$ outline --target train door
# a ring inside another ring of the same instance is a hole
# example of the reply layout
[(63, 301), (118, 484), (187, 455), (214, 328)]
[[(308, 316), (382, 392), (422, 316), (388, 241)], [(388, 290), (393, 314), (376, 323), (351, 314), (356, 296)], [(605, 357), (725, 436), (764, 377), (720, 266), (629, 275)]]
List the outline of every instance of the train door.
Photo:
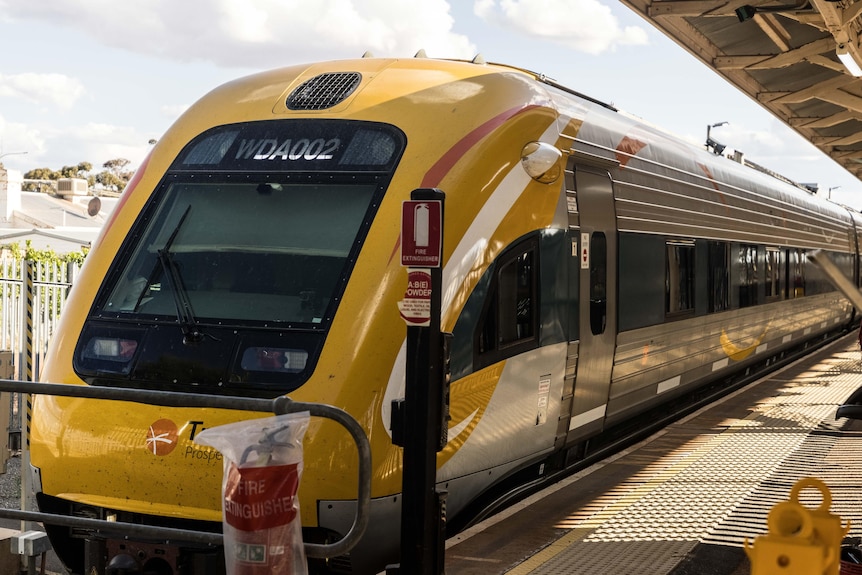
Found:
[[(862, 229), (860, 229), (860, 223), (862, 223), (862, 216), (852, 210), (848, 209), (850, 220), (852, 224), (852, 228), (851, 232), (852, 236), (850, 244), (853, 251), (853, 280), (856, 287), (862, 289), (862, 261), (859, 260), (862, 255), (862, 244), (860, 244), (860, 234), (862, 234)], [(859, 313), (854, 305), (851, 310), (850, 322), (853, 322)], [(859, 336), (862, 337), (862, 331)]]
[[(579, 262), (570, 276), (570, 281), (577, 282), (579, 297), (578, 311), (579, 341), (577, 345), (577, 362), (567, 443), (601, 430), (608, 403), (616, 336), (617, 250), (616, 220), (611, 179), (606, 170), (577, 166), (573, 169), (574, 202), (569, 202), (570, 229), (578, 245)], [(572, 207), (576, 207), (577, 213), (573, 213)], [(570, 348), (570, 358), (574, 350)]]

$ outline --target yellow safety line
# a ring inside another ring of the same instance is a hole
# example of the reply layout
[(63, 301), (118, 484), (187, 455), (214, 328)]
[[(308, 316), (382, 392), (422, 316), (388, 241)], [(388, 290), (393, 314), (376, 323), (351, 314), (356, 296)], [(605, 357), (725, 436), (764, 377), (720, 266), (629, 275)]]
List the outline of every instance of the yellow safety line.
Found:
[[(572, 544), (584, 538), (607, 521), (633, 505), (683, 471), (730, 438), (734, 433), (742, 428), (730, 427), (715, 435), (675, 464), (661, 471), (656, 471), (650, 479), (644, 482), (638, 481), (628, 489), (626, 493), (620, 496), (586, 519), (578, 521), (579, 525), (541, 551), (505, 573), (508, 575), (526, 575), (563, 552)], [(762, 412), (754, 411), (741, 420), (753, 420), (763, 416)]]
[(563, 552), (572, 544), (580, 540), (593, 531), (593, 528), (574, 528), (567, 534), (550, 545), (538, 553), (534, 555), (511, 570), (506, 572), (506, 575), (526, 575), (544, 564)]

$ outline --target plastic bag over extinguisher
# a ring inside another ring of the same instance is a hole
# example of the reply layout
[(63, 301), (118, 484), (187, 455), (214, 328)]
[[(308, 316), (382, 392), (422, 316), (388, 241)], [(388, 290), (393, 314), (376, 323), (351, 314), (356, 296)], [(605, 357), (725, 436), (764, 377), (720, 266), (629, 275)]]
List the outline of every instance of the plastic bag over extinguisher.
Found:
[(194, 442), (216, 448), (224, 457), (224, 473), (222, 486), (223, 506), (223, 528), (226, 570), (227, 575), (267, 575), (276, 574), (307, 575), (307, 567), (302, 538), (297, 492), (302, 471), (302, 440), (309, 423), (309, 412), (302, 412), (260, 419), (249, 420), (206, 429), (195, 437)]

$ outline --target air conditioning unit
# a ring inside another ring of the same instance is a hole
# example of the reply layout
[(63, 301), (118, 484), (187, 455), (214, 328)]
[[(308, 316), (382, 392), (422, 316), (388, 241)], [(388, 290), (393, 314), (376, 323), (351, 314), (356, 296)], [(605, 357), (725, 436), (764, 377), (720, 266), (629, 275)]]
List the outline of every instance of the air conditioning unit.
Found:
[(58, 195), (63, 196), (84, 196), (88, 194), (88, 184), (87, 180), (78, 178), (62, 178), (57, 181), (57, 187)]

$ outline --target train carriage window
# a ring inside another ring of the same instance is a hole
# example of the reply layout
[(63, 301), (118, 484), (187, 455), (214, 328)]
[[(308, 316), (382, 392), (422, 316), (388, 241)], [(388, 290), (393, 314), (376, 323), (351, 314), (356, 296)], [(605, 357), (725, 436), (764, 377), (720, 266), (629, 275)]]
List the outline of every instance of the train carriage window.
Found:
[(501, 267), (499, 275), (499, 300), (500, 320), (499, 341), (501, 346), (510, 344), (535, 335), (535, 295), (534, 252), (530, 251), (520, 255), (515, 259)]
[(778, 299), (783, 295), (782, 290), (782, 266), (781, 257), (782, 253), (779, 249), (767, 247), (766, 251), (765, 268), (766, 276), (765, 295), (768, 300), (773, 299)]
[(484, 365), (499, 358), (494, 352), (500, 352), (499, 359), (521, 351), (525, 347), (535, 346), (538, 334), (538, 271), (537, 266), (538, 240), (531, 239), (504, 253), (498, 261), (488, 292), (488, 299), (478, 325), (476, 346), (479, 355), (489, 354), (494, 357)]
[(719, 312), (729, 309), (730, 305), (729, 296), (729, 282), (730, 254), (729, 245), (725, 242), (709, 241), (708, 246), (708, 309), (709, 313)]
[(619, 293), (618, 306), (619, 331), (625, 331), (664, 323), (666, 316), (665, 294), (666, 290), (665, 277), (654, 272), (665, 267), (665, 238), (649, 234), (621, 232), (619, 236), (618, 263), (619, 274), (618, 289)]
[(758, 269), (757, 246), (744, 244), (738, 245), (738, 255), (736, 265), (739, 297), (738, 304), (740, 308), (758, 305), (758, 289), (759, 285), (758, 276)]
[(805, 268), (805, 261), (804, 250), (798, 249), (790, 249), (788, 252), (788, 298), (794, 298), (803, 297), (806, 293)]
[(695, 246), (694, 241), (681, 241), (673, 240), (666, 243), (666, 313), (675, 314), (693, 312), (695, 307)]
[(607, 241), (604, 232), (594, 232), (590, 241), (590, 323), (592, 335), (598, 335), (604, 333), (607, 322)]

